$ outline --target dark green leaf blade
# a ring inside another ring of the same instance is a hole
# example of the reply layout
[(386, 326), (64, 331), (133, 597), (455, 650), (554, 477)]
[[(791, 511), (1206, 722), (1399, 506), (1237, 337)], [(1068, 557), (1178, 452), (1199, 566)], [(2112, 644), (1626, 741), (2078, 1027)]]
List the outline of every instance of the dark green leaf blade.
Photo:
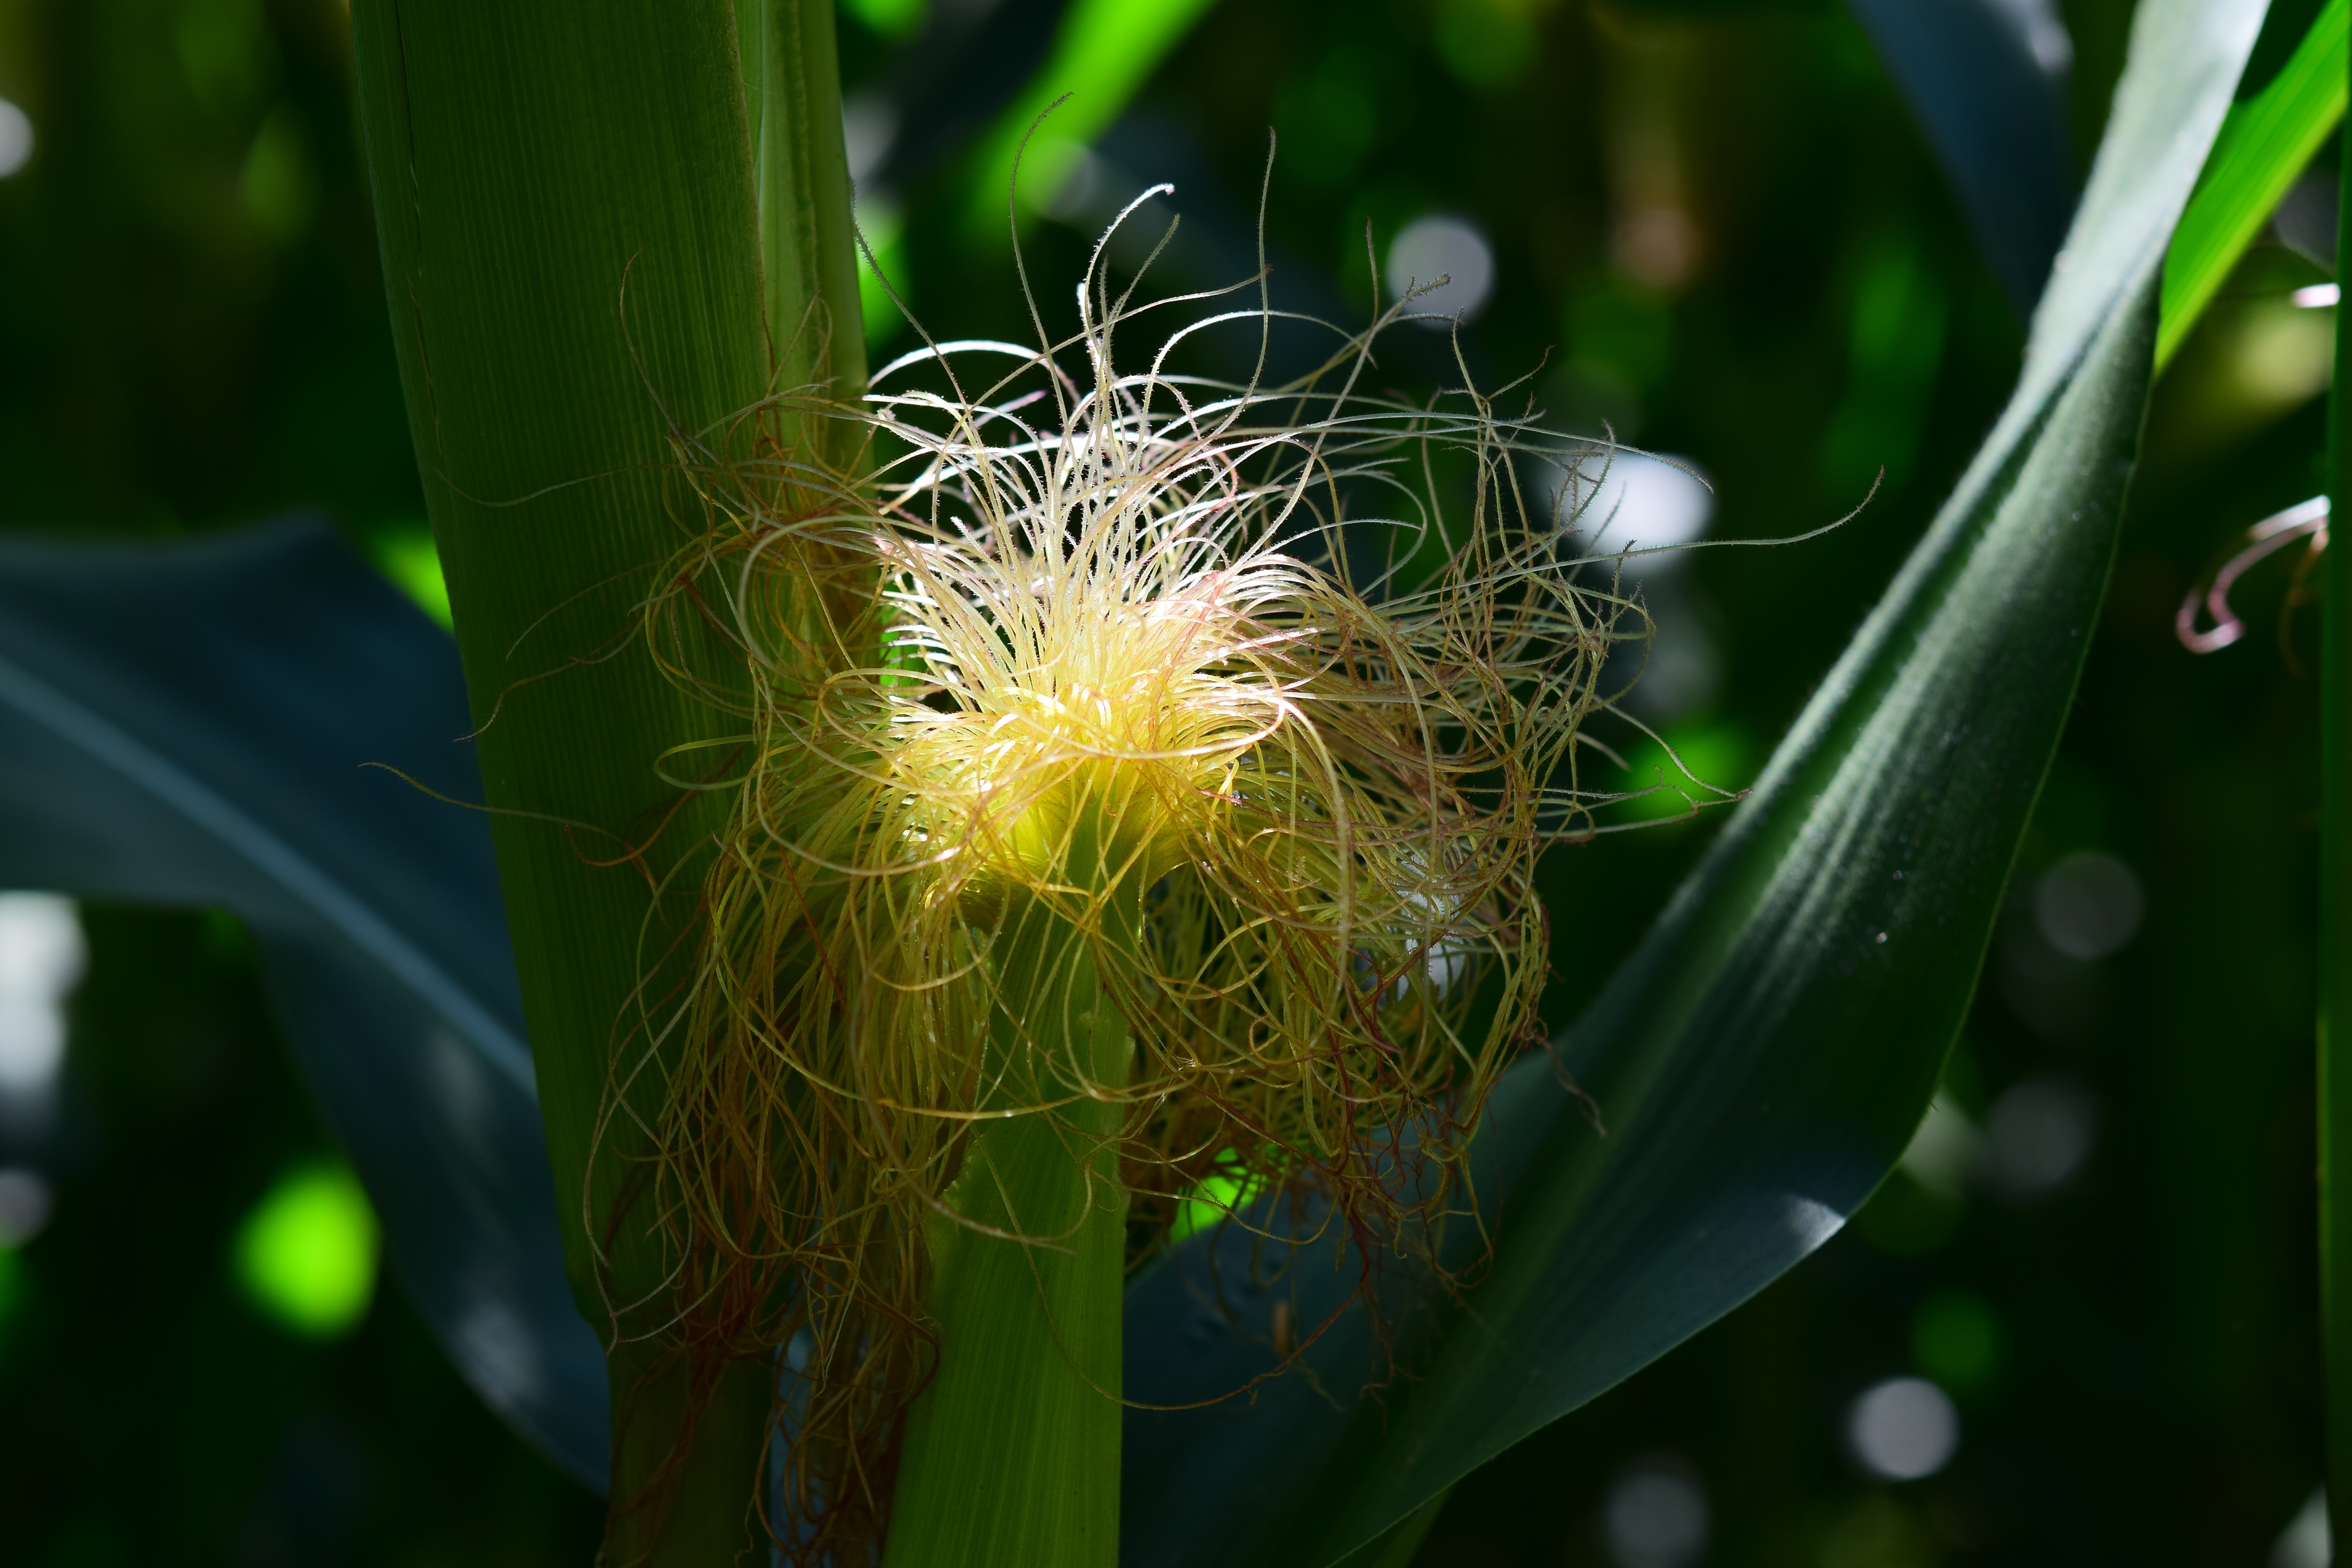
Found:
[[(2163, 250), (2255, 37), (2263, 7), (2248, 0), (2147, 0), (2098, 164), (2035, 325), (2019, 392), (1959, 487), (1693, 878), (1567, 1044), (1566, 1063), (1608, 1135), (1539, 1061), (1521, 1065), (1496, 1097), (1480, 1176), (1498, 1235), (1491, 1268), (1462, 1304), (1432, 1301), (1405, 1321), (1402, 1375), (1375, 1400), (1358, 1394), (1382, 1372), (1360, 1311), (1344, 1315), (1307, 1357), (1314, 1371), (1202, 1411), (1134, 1411), (1129, 1419), (1124, 1558), (1129, 1564), (1331, 1563), (1505, 1447), (1596, 1395), (1745, 1300), (1831, 1236), (1888, 1171), (1924, 1110), (1971, 991), (2017, 842), (2064, 721), (2095, 618), (2145, 407)], [(1171, 1406), (1227, 1394), (1272, 1363), (1278, 1309), (1310, 1331), (1353, 1282), (1311, 1249), (1281, 1279), (1254, 1279), (1245, 1237), (1234, 1233), (1178, 1251), (1130, 1289), (1128, 1395)]]
[(2062, 23), (2031, 18), (2028, 8), (1990, 0), (1847, 0), (1847, 8), (1865, 30), (1940, 163), (1990, 272), (2020, 313), (2030, 312), (2042, 288), (2072, 214), (2075, 193), (2060, 51), (2072, 54)]
[[(704, 500), (678, 458), (688, 447), (740, 459), (772, 439), (797, 444), (793, 419), (754, 410), (821, 370), (854, 377), (857, 301), (829, 0), (537, 0), (488, 6), (458, 0), (355, 0), (351, 8), (358, 106), (404, 399), (472, 703), (497, 850), (573, 1296), (619, 1361), (613, 1489), (633, 1503), (609, 1514), (607, 1552), (619, 1561), (747, 1551), (751, 1530), (737, 1501), (764, 1447), (772, 1375), (745, 1361), (702, 1385), (660, 1338), (672, 1279), (643, 1165), (645, 1120), (610, 1097), (629, 1082), (658, 1102), (665, 1072), (616, 1076), (612, 1064), (660, 1041), (646, 1016), (689, 963), (703, 868), (730, 807), (725, 792), (678, 788), (667, 765), (713, 769), (740, 723), (709, 690), (671, 677), (664, 658), (739, 688), (750, 673), (694, 631), (662, 652), (634, 645), (666, 563), (702, 531)], [(614, 1318), (641, 1302), (647, 1316), (625, 1333)]]
[(255, 934), (280, 1019), (325, 1120), (346, 1149), (377, 1210), (395, 1270), (457, 1368), (491, 1407), (584, 1484), (603, 1490), (608, 1462), (604, 1357), (568, 1289), (511, 954), (485, 818), (363, 764), (385, 763), (459, 800), (479, 796), (462, 679), (451, 640), (315, 521), (163, 546), (0, 541), (0, 883), (128, 902), (231, 909)]

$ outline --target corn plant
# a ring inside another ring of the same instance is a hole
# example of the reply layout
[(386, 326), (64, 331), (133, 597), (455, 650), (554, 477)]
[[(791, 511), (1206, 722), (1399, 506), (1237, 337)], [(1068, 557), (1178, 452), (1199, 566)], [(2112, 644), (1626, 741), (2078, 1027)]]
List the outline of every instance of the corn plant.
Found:
[[(1922, 1116), (1962, 1016), (2098, 611), (2155, 370), (2344, 103), (2343, 5), (2330, 6), (2272, 94), (2230, 110), (2263, 7), (2240, 0), (2146, 0), (2103, 146), (2038, 305), (2016, 395), (1928, 531), (1633, 960), (1559, 1040), (1531, 1038), (1547, 931), (1533, 859), (1606, 817), (1575, 765), (1611, 643), (1639, 629), (1640, 604), (1577, 545), (1575, 494), (1528, 482), (1536, 459), (1583, 460), (1475, 395), (1434, 407), (1382, 401), (1356, 384), (1374, 324), (1344, 331), (1307, 381), (1212, 384), (1120, 358), (1149, 303), (1088, 273), (1077, 331), (1015, 349), (932, 346), (868, 378), (828, 5), (802, 0), (488, 6), (355, 0), (361, 109), (408, 412), (450, 592), (464, 700), (446, 642), (312, 531), (115, 561), (26, 544), (0, 564), (0, 716), (23, 755), (5, 809), (65, 830), (11, 842), (10, 881), (236, 907), (258, 933), (315, 1090), (376, 1199), (401, 1272), (484, 1397), (608, 1495), (613, 1562), (1178, 1563), (1405, 1562), (1455, 1480), (1727, 1313), (1830, 1237), (1883, 1179)], [(247, 659), (335, 669), (345, 701), (187, 721)], [(410, 762), (456, 727), (478, 735), (483, 817), (439, 803), (470, 783)], [(168, 660), (110, 654), (76, 597), (131, 605)], [(1396, 454), (1466, 463), (1466, 511)], [(2003, 263), (2029, 296), (2044, 238)]]

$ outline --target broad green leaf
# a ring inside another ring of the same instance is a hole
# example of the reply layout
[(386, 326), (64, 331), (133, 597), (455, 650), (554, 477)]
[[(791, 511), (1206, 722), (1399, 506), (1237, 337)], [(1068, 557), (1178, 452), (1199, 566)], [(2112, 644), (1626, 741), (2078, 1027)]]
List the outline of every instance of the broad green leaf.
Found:
[(452, 1361), (488, 1404), (584, 1484), (603, 1489), (608, 1430), (604, 1357), (564, 1286), (556, 1215), (486, 820), (367, 763), (394, 767), (455, 801), (479, 794), (457, 652), (448, 637), (315, 521), (168, 546), (0, 540), (0, 884), (129, 902), (232, 910), (254, 934), (278, 1016), (320, 1111), (369, 1190), (394, 1269)]
[(749, 1365), (728, 1373), (714, 1394), (614, 1327), (615, 1305), (658, 1300), (667, 1283), (650, 1215), (630, 1205), (639, 1122), (603, 1113), (615, 1053), (646, 1046), (645, 1010), (676, 981), (707, 848), (727, 806), (717, 792), (684, 793), (659, 766), (734, 728), (711, 701), (675, 687), (632, 641), (640, 598), (698, 524), (700, 500), (672, 454), (671, 437), (749, 441), (735, 415), (820, 373), (810, 346), (833, 342), (832, 373), (855, 380), (857, 310), (828, 0), (358, 0), (352, 9), (360, 106), (396, 351), (475, 721), (574, 1297), (614, 1348), (616, 1396), (625, 1406), (614, 1490), (639, 1502), (690, 1430), (690, 1451), (664, 1507), (615, 1510), (606, 1548), (623, 1561), (658, 1547), (665, 1560), (719, 1559), (750, 1546), (741, 1490), (762, 1447), (772, 1386)]
[[(1524, 1062), (1498, 1091), (1482, 1138), (1480, 1188), (1496, 1237), (1491, 1260), (1463, 1300), (1397, 1301), (1402, 1374), (1387, 1381), (1362, 1310), (1343, 1311), (1307, 1354), (1310, 1368), (1204, 1410), (1133, 1410), (1128, 1429), (1123, 1559), (1133, 1568), (1211, 1562), (1302, 1568), (1341, 1559), (1512, 1443), (1585, 1403), (1738, 1306), (1832, 1236), (1886, 1174), (1925, 1110), (1969, 1001), (2019, 840), (2064, 721), (2097, 616), (2146, 404), (2161, 258), (2263, 19), (2257, 0), (2143, 0), (2105, 142), (2058, 271), (2037, 311), (2018, 392), (1953, 495), (1688, 883), (1552, 1060)], [(1273, 1364), (1276, 1343), (1311, 1334), (1346, 1297), (1355, 1275), (1313, 1247), (1279, 1271), (1231, 1229), (1178, 1248), (1129, 1289), (1127, 1394), (1142, 1405), (1174, 1405), (1234, 1392)]]
[(2165, 262), (2156, 360), (2159, 371), (2168, 363), (2273, 211), (2345, 113), (2352, 81), (2352, 0), (2330, 0), (2280, 73), (2253, 99), (2232, 107), (2207, 162), (2205, 173), (2176, 231)]
[(1883, 63), (1900, 89), (1947, 175), (1990, 270), (2021, 314), (2029, 313), (2042, 289), (2073, 210), (2076, 188), (2066, 121), (2063, 67), (2072, 51), (2063, 26), (2054, 16), (2001, 0), (1847, 0), (1847, 8), (1869, 35)]
[[(589, 865), (614, 858), (670, 803), (654, 760), (667, 747), (721, 732), (717, 714), (666, 684), (645, 658), (597, 658), (630, 629), (630, 606), (679, 536), (669, 521), (693, 501), (664, 444), (668, 424), (697, 431), (760, 399), (768, 373), (757, 202), (733, 46), (733, 6), (717, 0), (662, 8), (623, 3), (485, 7), (428, 0), (363, 0), (353, 9), (362, 108), (403, 381), (466, 671), (489, 803), (509, 814), (493, 822), (574, 1286), (585, 1310), (603, 1310), (579, 1200), (613, 1032), (635, 979), (648, 902), (644, 879)], [(582, 843), (552, 823), (583, 823), (603, 832)]]

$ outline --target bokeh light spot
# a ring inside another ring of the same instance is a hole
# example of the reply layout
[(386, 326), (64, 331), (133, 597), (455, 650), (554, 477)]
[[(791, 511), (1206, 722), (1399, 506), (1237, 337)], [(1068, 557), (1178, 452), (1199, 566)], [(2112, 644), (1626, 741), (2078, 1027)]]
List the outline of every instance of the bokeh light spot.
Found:
[(279, 1178), (251, 1212), (237, 1233), (235, 1254), (237, 1279), (251, 1300), (278, 1321), (299, 1333), (322, 1338), (338, 1336), (354, 1327), (373, 1298), (379, 1236), (375, 1218), (357, 1179), (341, 1165), (316, 1164), (300, 1167)]
[(1652, 792), (1620, 806), (1618, 814), (1643, 821), (1688, 816), (1695, 805), (1717, 803), (1747, 784), (1755, 765), (1753, 746), (1745, 731), (1734, 723), (1724, 722), (1676, 731), (1665, 737), (1665, 743), (1650, 742), (1633, 750), (1624, 789)]
[(2033, 906), (2036, 924), (2051, 946), (2072, 959), (2089, 961), (2104, 958), (2127, 945), (2139, 928), (2144, 913), (2144, 898), (2138, 879), (2127, 865), (2114, 856), (2090, 851), (2065, 856), (2043, 873), (2035, 887)]
[(1584, 471), (1597, 482), (1570, 524), (1590, 536), (1589, 551), (1601, 554), (1620, 550), (1659, 553), (1629, 553), (1623, 568), (1634, 576), (1672, 570), (1687, 562), (1685, 547), (1705, 536), (1715, 509), (1715, 496), (1703, 473), (1691, 459), (1619, 449), (1583, 464)]
[(28, 1168), (0, 1169), (0, 1251), (12, 1250), (26, 1244), (46, 1228), (53, 1211), (54, 1194), (49, 1184), (40, 1173)]
[(10, 177), (21, 170), (31, 158), (35, 143), (34, 128), (30, 118), (18, 105), (0, 98), (0, 179)]
[[(900, 112), (894, 100), (881, 91), (870, 90), (847, 95), (844, 100), (842, 116), (845, 148), (856, 199), (861, 204), (870, 195), (869, 180), (881, 167), (895, 144), (900, 130)], [(862, 228), (866, 226), (869, 244), (874, 242), (866, 214), (860, 210), (856, 216)]]
[[(1192, 1193), (1181, 1201), (1170, 1232), (1171, 1241), (1180, 1241), (1201, 1230), (1211, 1228), (1256, 1196), (1259, 1184), (1230, 1170), (1218, 1170), (1196, 1183)], [(1220, 1165), (1237, 1162), (1237, 1156), (1229, 1149), (1219, 1155)]]
[(2329, 386), (2333, 371), (2334, 322), (2309, 308), (2281, 301), (2263, 301), (2244, 310), (2231, 339), (2229, 366), (2241, 398), (2264, 413), (2284, 412), (2316, 396)]
[(1465, 321), (1476, 319), (1492, 295), (1496, 273), (1494, 253), (1486, 237), (1476, 226), (1459, 217), (1433, 215), (1415, 219), (1400, 231), (1390, 247), (1385, 267), (1385, 283), (1393, 300), (1445, 279), (1445, 283), (1413, 300), (1407, 310), (1422, 325), (1444, 331), (1454, 317)]
[(1923, 1479), (1946, 1468), (1957, 1451), (1960, 1438), (1959, 1416), (1950, 1399), (1937, 1384), (1918, 1377), (1896, 1377), (1874, 1384), (1855, 1399), (1847, 1415), (1846, 1437), (1854, 1458), (1867, 1473), (1891, 1481)]
[(2099, 1104), (2084, 1089), (2060, 1078), (2035, 1078), (2011, 1087), (1995, 1103), (1986, 1117), (1982, 1174), (1994, 1192), (2016, 1204), (2032, 1203), (2051, 1195), (2072, 1181), (2090, 1159), (2098, 1132)]
[(2332, 1561), (2332, 1540), (2325, 1488), (2315, 1489), (2273, 1543), (2270, 1560), (2271, 1568), (2327, 1568)]
[(1612, 1560), (1622, 1568), (1689, 1568), (1706, 1556), (1712, 1518), (1706, 1491), (1688, 1466), (1668, 1457), (1655, 1457), (1633, 1461), (1613, 1479), (1603, 1504), (1602, 1527)]
[(0, 893), (0, 1095), (36, 1096), (49, 1091), (61, 1067), (68, 1034), (63, 1005), (80, 979), (87, 963), (87, 951), (73, 900), (51, 893), (15, 891)]

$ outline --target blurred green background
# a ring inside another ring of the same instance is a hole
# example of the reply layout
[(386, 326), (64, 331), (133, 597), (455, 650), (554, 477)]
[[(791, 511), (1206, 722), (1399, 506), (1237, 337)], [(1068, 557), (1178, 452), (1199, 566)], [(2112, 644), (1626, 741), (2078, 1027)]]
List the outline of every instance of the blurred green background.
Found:
[[(2332, 167), (2301, 185), (2158, 389), (2105, 625), (1939, 1108), (1911, 1156), (1846, 1233), (1748, 1307), (1459, 1488), (1418, 1560), (1433, 1567), (2134, 1563), (2317, 1566), (2305, 1506), (2320, 1474), (2310, 1016), (2316, 787), (2313, 613), (2288, 615), (2292, 552), (2240, 588), (2246, 641), (2200, 659), (2175, 640), (2174, 609), (2248, 523), (2320, 490), (2332, 314), (2287, 297), (2333, 275)], [(1663, 629), (1643, 709), (1703, 778), (1745, 784), (1877, 595), (1996, 415), (2016, 373), (2022, 325), (1983, 267), (1934, 158), (1858, 26), (1837, 8), (1631, 10), (1572, 0), (1136, 0), (1072, 8), (1110, 21), (1061, 56), (1096, 90), (1048, 124), (1021, 211), (1028, 258), (1050, 317), (1111, 211), (1161, 179), (1185, 223), (1155, 275), (1173, 289), (1235, 282), (1250, 271), (1269, 125), (1281, 136), (1264, 225), (1277, 301), (1358, 324), (1401, 232), (1483, 253), (1492, 286), (1461, 334), (1465, 363), (1488, 386), (1525, 375), (1555, 422), (1678, 456), (1708, 476), (1715, 538), (1784, 537), (1874, 501), (1842, 531), (1798, 547), (1695, 552), (1644, 579)], [(0, 1090), (0, 1560), (40, 1565), (587, 1563), (602, 1509), (480, 1409), (373, 1261), (373, 1237), (271, 1025), (244, 936), (219, 916), (89, 906), (61, 1078)], [(340, 0), (0, 0), (0, 89), (32, 139), (0, 184), (0, 523), (157, 538), (315, 507), (415, 590), (434, 582), (350, 103), (349, 18)], [(1003, 228), (1003, 128), (1024, 121), (1059, 5), (1013, 0), (843, 0), (849, 144), (876, 255), (937, 336), (1027, 334)], [(1713, 829), (1702, 819), (1557, 854), (1549, 870), (1559, 1026), (1596, 990)], [(2077, 166), (2095, 147), (2131, 17), (2126, 0), (2061, 4)], [(1403, 327), (1381, 353), (1384, 384), (1421, 393), (1455, 376), (1444, 334)], [(877, 292), (867, 323), (878, 363), (915, 340)]]

